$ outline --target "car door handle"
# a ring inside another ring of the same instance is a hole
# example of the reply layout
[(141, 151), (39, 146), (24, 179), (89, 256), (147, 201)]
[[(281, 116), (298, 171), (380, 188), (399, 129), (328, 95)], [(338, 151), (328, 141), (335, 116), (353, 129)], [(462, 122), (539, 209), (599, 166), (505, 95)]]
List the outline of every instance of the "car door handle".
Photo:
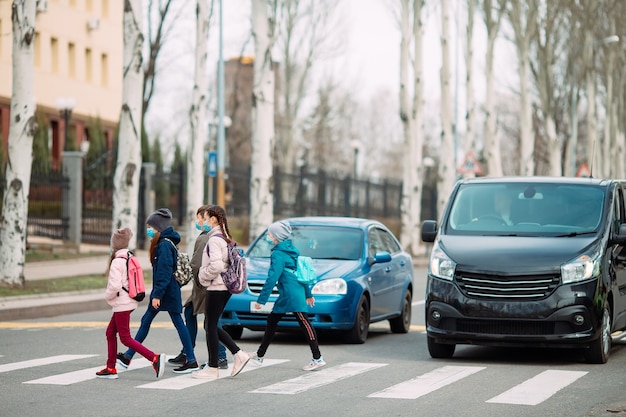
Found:
[(390, 272), (391, 270), (391, 268), (390, 267), (386, 267), (385, 270), (385, 272)]

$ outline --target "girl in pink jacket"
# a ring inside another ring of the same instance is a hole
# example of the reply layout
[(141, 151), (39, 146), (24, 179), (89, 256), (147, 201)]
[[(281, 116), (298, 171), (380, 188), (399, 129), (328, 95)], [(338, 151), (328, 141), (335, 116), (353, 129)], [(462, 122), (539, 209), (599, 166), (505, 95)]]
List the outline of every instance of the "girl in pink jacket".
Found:
[(111, 238), (111, 256), (108, 273), (108, 282), (105, 294), (106, 301), (112, 308), (113, 313), (106, 331), (108, 350), (106, 367), (95, 374), (98, 378), (117, 379), (116, 363), (117, 357), (117, 333), (119, 333), (120, 340), (126, 346), (139, 353), (151, 362), (157, 378), (161, 377), (164, 371), (166, 355), (162, 354), (156, 354), (131, 337), (129, 325), (131, 312), (137, 308), (139, 302), (129, 297), (129, 293), (122, 288), (128, 289), (127, 259), (130, 254), (128, 247), (132, 232), (129, 228), (115, 230)]

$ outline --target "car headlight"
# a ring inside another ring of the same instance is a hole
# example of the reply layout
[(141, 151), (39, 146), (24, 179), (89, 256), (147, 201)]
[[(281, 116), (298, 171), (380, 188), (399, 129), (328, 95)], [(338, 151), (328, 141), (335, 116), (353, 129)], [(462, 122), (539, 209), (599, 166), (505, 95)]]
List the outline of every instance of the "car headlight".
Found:
[(586, 280), (599, 275), (601, 254), (602, 253), (598, 252), (590, 256), (588, 255), (582, 255), (572, 261), (562, 265), (561, 268), (561, 278), (563, 284), (567, 284)]
[(430, 260), (429, 265), (430, 273), (436, 277), (447, 280), (453, 280), (453, 278), (456, 266), (456, 263), (450, 259), (446, 253), (441, 249), (437, 241), (432, 248)]
[(341, 278), (324, 279), (315, 284), (312, 290), (312, 294), (316, 295), (325, 294), (347, 294), (347, 284), (345, 280)]

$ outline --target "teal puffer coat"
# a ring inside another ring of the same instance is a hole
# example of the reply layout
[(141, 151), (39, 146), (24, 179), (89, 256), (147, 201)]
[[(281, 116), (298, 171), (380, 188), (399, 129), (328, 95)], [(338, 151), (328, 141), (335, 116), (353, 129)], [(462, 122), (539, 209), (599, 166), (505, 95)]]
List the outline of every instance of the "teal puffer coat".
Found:
[(276, 313), (301, 312), (308, 312), (308, 307), (306, 303), (306, 298), (311, 297), (311, 292), (310, 287), (299, 282), (296, 278), (294, 274), (286, 269), (296, 270), (297, 257), (300, 255), (298, 249), (293, 246), (291, 238), (277, 244), (272, 248), (271, 259), (268, 275), (257, 301), (260, 304), (266, 304), (274, 286), (277, 286), (279, 296), (274, 305), (272, 312)]

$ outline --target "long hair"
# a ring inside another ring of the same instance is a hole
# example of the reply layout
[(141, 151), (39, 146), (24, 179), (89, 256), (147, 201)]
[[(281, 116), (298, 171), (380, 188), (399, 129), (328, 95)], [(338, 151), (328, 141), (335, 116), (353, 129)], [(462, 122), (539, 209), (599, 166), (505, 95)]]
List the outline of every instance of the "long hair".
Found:
[(222, 234), (227, 242), (230, 243), (232, 240), (228, 225), (226, 214), (224, 209), (220, 206), (216, 205), (212, 205), (207, 209), (206, 214), (210, 217), (216, 217)]
[(155, 254), (157, 245), (158, 245), (161, 234), (162, 233), (158, 231), (157, 230), (155, 235), (151, 240), (149, 252), (151, 265), (154, 265)]

